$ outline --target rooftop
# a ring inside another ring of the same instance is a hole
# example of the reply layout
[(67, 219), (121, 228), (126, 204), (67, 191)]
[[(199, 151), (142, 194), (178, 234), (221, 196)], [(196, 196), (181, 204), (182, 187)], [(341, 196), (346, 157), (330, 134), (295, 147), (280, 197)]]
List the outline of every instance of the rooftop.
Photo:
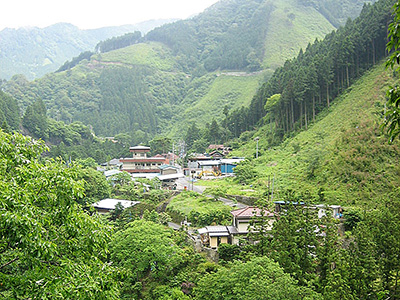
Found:
[[(258, 217), (262, 215), (262, 212), (260, 208), (249, 206), (251, 207), (247, 207), (240, 209), (239, 209), (232, 211), (231, 212), (232, 215), (239, 218), (241, 217), (245, 218), (254, 217)], [(264, 216), (271, 217), (272, 217), (275, 215), (274, 213), (269, 211), (270, 210), (264, 210)]]
[(110, 210), (115, 209), (116, 206), (119, 202), (125, 208), (127, 208), (135, 205), (141, 202), (137, 201), (124, 200), (116, 199), (112, 199), (106, 198), (108, 199), (104, 199), (93, 204), (93, 207), (101, 209), (105, 209)]
[(150, 151), (150, 147), (144, 146), (133, 146), (135, 147), (131, 147), (130, 146), (129, 151), (134, 152), (146, 152)]

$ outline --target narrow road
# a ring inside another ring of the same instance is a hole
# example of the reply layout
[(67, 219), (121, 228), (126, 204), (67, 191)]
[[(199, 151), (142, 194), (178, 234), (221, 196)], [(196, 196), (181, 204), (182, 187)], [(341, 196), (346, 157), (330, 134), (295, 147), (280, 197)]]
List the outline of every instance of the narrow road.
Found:
[(235, 202), (229, 199), (224, 198), (220, 197), (219, 200), (223, 202), (226, 205), (230, 206), (234, 208), (239, 209), (247, 207), (248, 206), (244, 204), (239, 202)]

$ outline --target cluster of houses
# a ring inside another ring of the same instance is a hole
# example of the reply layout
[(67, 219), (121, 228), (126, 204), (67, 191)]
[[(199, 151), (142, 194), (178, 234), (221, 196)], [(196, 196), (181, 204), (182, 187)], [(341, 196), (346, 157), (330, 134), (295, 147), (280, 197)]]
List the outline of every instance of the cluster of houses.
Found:
[[(176, 180), (186, 175), (200, 177), (204, 175), (216, 176), (232, 174), (234, 169), (244, 158), (225, 158), (230, 149), (226, 148), (222, 145), (210, 145), (209, 149), (212, 150), (209, 154), (193, 155), (188, 159), (188, 167), (182, 170), (170, 163), (177, 160), (178, 157), (173, 154), (167, 154), (148, 157), (151, 147), (141, 146), (129, 147), (132, 157), (109, 161), (117, 167), (103, 172), (106, 178), (112, 181), (117, 174), (125, 171), (135, 178), (147, 178), (151, 179), (157, 177), (161, 181), (164, 188), (171, 189), (177, 189)], [(261, 210), (256, 207), (249, 206), (231, 211), (232, 219), (232, 224), (228, 226), (208, 226), (198, 229), (199, 234), (202, 245), (216, 250), (220, 244), (238, 244), (241, 239), (247, 238), (248, 233), (255, 230), (253, 224), (257, 223), (263, 215), (265, 222), (266, 230), (271, 230), (277, 216), (278, 216), (286, 211), (288, 203), (283, 201), (275, 201), (275, 211)], [(106, 213), (116, 208), (118, 202), (124, 208), (132, 207), (140, 202), (114, 199), (105, 199), (94, 204), (95, 209), (100, 213)], [(319, 219), (331, 212), (334, 218), (342, 218), (342, 208), (337, 205), (326, 206), (326, 205), (307, 206), (307, 209), (315, 210)], [(289, 203), (296, 206), (299, 205), (305, 207), (304, 203)]]
[(144, 146), (140, 146), (130, 147), (129, 151), (132, 153), (132, 157), (111, 160), (108, 164), (114, 167), (110, 170), (104, 170), (104, 175), (111, 181), (119, 172), (127, 172), (134, 178), (146, 178), (151, 179), (156, 177), (160, 179), (164, 188), (173, 189), (177, 188), (176, 180), (185, 176), (199, 177), (206, 176), (218, 176), (222, 175), (233, 174), (233, 170), (244, 158), (232, 158), (226, 159), (225, 156), (229, 153), (230, 149), (220, 145), (210, 145), (208, 149), (213, 150), (208, 154), (195, 154), (190, 156), (188, 160), (188, 164), (187, 168), (182, 169), (174, 164), (179, 157), (172, 153), (164, 154), (159, 154), (149, 157), (150, 147)]
[[(265, 222), (264, 227), (265, 230), (271, 230), (277, 216), (285, 211), (289, 203), (284, 201), (275, 201), (275, 211), (263, 210), (259, 208), (251, 206), (231, 211), (232, 219), (232, 225), (226, 226), (208, 226), (198, 229), (202, 245), (216, 250), (220, 244), (239, 244), (240, 239), (247, 239), (248, 233), (254, 231), (254, 225), (261, 220), (262, 215)], [(322, 205), (307, 206), (306, 209), (310, 209), (316, 211), (319, 219), (325, 216), (329, 213), (332, 213), (332, 217), (338, 219), (342, 218), (342, 208), (338, 205), (332, 205), (328, 206), (320, 204)], [(298, 206), (299, 205), (304, 207), (304, 203), (300, 202), (301, 203), (290, 203), (290, 205)]]
[(226, 157), (231, 150), (229, 147), (224, 147), (224, 145), (211, 145), (207, 148), (211, 151), (206, 154), (197, 154), (191, 155), (188, 159), (188, 163), (187, 168), (183, 170), (186, 176), (191, 174), (197, 177), (201, 177), (204, 175), (216, 176), (223, 175), (233, 174), (233, 170), (244, 158), (235, 157), (227, 159)]
[(181, 168), (169, 163), (177, 160), (178, 157), (174, 154), (170, 153), (162, 155), (160, 154), (148, 158), (148, 154), (150, 151), (150, 147), (142, 146), (136, 146), (134, 147), (130, 147), (129, 151), (132, 153), (132, 157), (111, 160), (108, 164), (113, 166), (114, 168), (110, 170), (104, 170), (103, 174), (104, 174), (106, 178), (112, 182), (116, 175), (122, 172), (127, 172), (134, 178), (145, 178), (152, 179), (156, 177), (160, 179), (164, 188), (171, 189), (176, 189), (176, 179), (184, 177)]

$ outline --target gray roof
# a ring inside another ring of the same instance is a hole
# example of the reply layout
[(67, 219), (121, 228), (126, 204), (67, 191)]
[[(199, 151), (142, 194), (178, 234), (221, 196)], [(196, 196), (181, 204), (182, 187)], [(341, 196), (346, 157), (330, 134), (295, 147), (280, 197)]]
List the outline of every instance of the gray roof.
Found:
[(198, 161), (199, 166), (216, 166), (221, 164), (222, 163), (218, 160), (210, 160), (208, 161)]
[(104, 173), (103, 173), (105, 177), (115, 176), (116, 175), (120, 173), (123, 173), (119, 170), (114, 169), (110, 170), (104, 171)]
[(239, 158), (235, 159), (221, 159), (221, 164), (225, 164), (236, 165), (241, 162), (244, 161), (244, 158)]
[(129, 148), (130, 152), (132, 150), (141, 150), (150, 151), (150, 147), (144, 146), (133, 146), (135, 147), (131, 147)]
[(111, 210), (114, 209), (117, 204), (117, 203), (121, 203), (121, 205), (125, 208), (127, 208), (135, 205), (141, 202), (137, 201), (124, 200), (116, 199), (111, 199), (107, 198), (92, 204), (95, 208)]
[(214, 232), (227, 232), (227, 230), (226, 226), (216, 225), (218, 226), (207, 226), (205, 227), (209, 233)]
[(186, 177), (181, 173), (177, 173), (175, 174), (159, 175), (156, 176), (162, 181), (165, 180), (173, 179), (176, 179)]

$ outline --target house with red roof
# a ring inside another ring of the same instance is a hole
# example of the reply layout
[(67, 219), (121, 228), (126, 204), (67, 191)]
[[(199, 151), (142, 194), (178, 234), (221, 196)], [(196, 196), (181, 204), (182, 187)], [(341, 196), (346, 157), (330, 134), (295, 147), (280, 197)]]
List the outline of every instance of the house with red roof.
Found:
[(268, 226), (267, 230), (271, 230), (274, 222), (275, 222), (275, 213), (268, 210), (262, 210), (259, 208), (250, 206), (247, 207), (231, 211), (233, 218), (233, 225), (237, 230), (237, 234), (232, 235), (232, 244), (239, 244), (239, 238), (247, 237), (246, 236), (253, 228), (252, 224), (258, 222), (257, 218), (264, 216), (267, 220)]

